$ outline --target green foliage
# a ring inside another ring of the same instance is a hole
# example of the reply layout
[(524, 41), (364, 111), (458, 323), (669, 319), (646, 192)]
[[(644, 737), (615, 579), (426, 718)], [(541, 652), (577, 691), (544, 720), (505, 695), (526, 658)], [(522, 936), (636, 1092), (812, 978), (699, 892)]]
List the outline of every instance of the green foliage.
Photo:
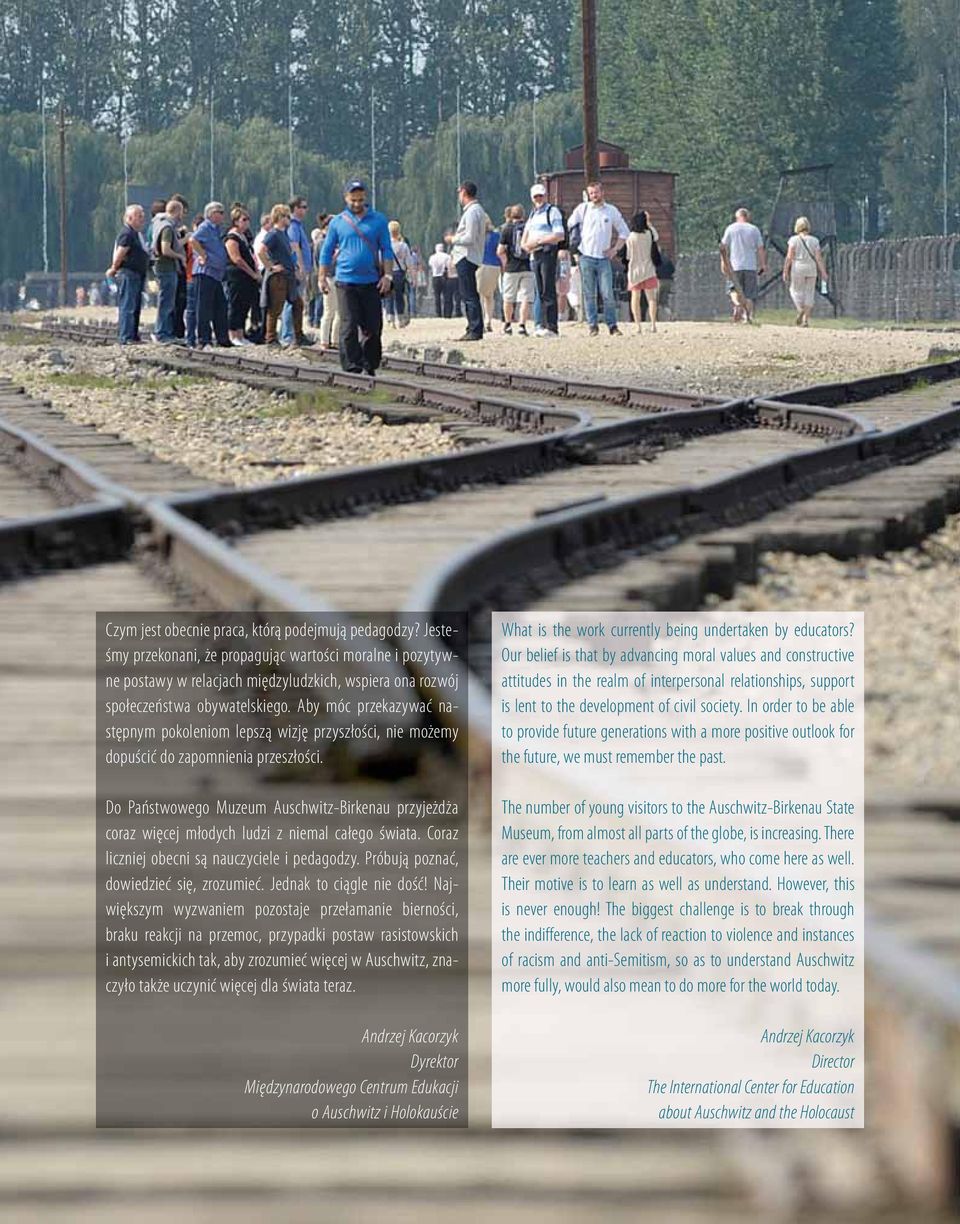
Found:
[(895, 0), (777, 0), (651, 0), (640, 7), (629, 0), (600, 0), (598, 24), (601, 135), (627, 145), (634, 165), (678, 171), (678, 226), (685, 251), (712, 244), (740, 202), (752, 207), (760, 224), (770, 216), (781, 169), (833, 161), (835, 194), (842, 200), (877, 187), (888, 120), (894, 107), (900, 45)]
[[(400, 218), (413, 241), (432, 243), (457, 219), (455, 109), (461, 108), (462, 176), (476, 179), (492, 217), (510, 200), (526, 202), (533, 169), (531, 99), (538, 93), (539, 170), (559, 167), (563, 150), (581, 139), (580, 95), (568, 92), (580, 78), (579, 5), (568, 0), (423, 0), (401, 5), (380, 0), (312, 0), (287, 10), (256, 0), (0, 0), (0, 194), (6, 215), (31, 219), (0, 251), (0, 280), (41, 267), (39, 104), (42, 90), (48, 103), (49, 267), (59, 266), (54, 110), (62, 100), (71, 121), (68, 143), (68, 239), (72, 269), (105, 267), (123, 202), (120, 134), (129, 134), (129, 181), (182, 191), (196, 208), (210, 198), (209, 139), (211, 109), (214, 119), (214, 195), (260, 210), (289, 194), (287, 107), (294, 118), (295, 190), (307, 192), (312, 208), (334, 208), (347, 173), (371, 173), (371, 141), (375, 144), (379, 207)], [(832, 161), (842, 239), (859, 237), (859, 201), (869, 198), (868, 237), (883, 217), (895, 233), (939, 232), (943, 224), (943, 102), (948, 111), (948, 227), (960, 229), (960, 0), (598, 0), (600, 135), (627, 146), (633, 166), (677, 171), (679, 246), (687, 251), (713, 244), (736, 204), (745, 203), (766, 223), (782, 168)]]
[[(214, 190), (211, 197), (209, 160), (210, 138), (209, 120), (201, 110), (191, 112), (181, 123), (161, 133), (137, 135), (130, 140), (128, 151), (129, 182), (151, 184), (171, 195), (175, 190), (186, 196), (192, 211), (200, 211), (210, 198), (219, 198), (228, 206), (235, 200), (241, 200), (257, 220), (259, 213), (289, 197), (289, 160), (287, 132), (263, 119), (252, 119), (233, 129), (224, 123), (214, 125)], [(295, 190), (306, 195), (312, 213), (337, 206), (347, 168), (329, 163), (295, 143)], [(98, 248), (107, 256), (119, 226), (123, 203), (123, 175), (103, 181), (93, 219), (93, 231)]]
[[(459, 214), (455, 120), (443, 122), (433, 137), (415, 141), (404, 155), (401, 178), (385, 185), (383, 203), (391, 215), (398, 218), (410, 240), (423, 244), (425, 254), (455, 225)], [(529, 208), (529, 187), (534, 180), (532, 103), (520, 103), (497, 120), (465, 115), (461, 121), (461, 177), (477, 182), (481, 200), (495, 224), (501, 220), (504, 206), (518, 202)], [(552, 94), (536, 103), (538, 172), (561, 168), (565, 149), (581, 141), (582, 123), (578, 98), (571, 94)]]
[(909, 72), (892, 128), (884, 177), (891, 203), (891, 229), (896, 235), (937, 234), (943, 230), (943, 128), (944, 92), (946, 88), (948, 149), (947, 208), (947, 231), (956, 233), (960, 222), (960, 48), (960, 0), (900, 0), (906, 39)]
[(412, 4), (373, 0), (314, 0), (284, 8), (261, 0), (0, 0), (0, 112), (37, 110), (43, 77), (49, 99), (64, 100), (70, 114), (115, 132), (154, 132), (178, 124), (190, 110), (213, 108), (216, 119), (235, 127), (255, 118), (285, 124), (290, 90), (297, 132), (304, 147), (328, 159), (352, 160), (369, 147), (371, 109), (375, 118), (379, 165), (394, 175), (408, 144), (454, 113), (459, 82), (463, 111), (479, 115), (501, 114), (518, 99), (532, 98), (536, 84), (555, 89), (569, 85), (569, 0), (528, 0), (521, 7), (507, 0), (418, 0)]
[[(16, 239), (0, 243), (0, 280), (21, 277), (25, 271), (42, 269), (42, 140), (40, 116), (36, 114), (0, 115), (0, 197), (6, 217), (15, 220)], [(120, 152), (109, 134), (94, 131), (82, 123), (74, 122), (69, 127), (67, 141), (67, 231), (70, 266), (75, 269), (98, 269), (104, 257), (91, 234), (90, 217), (96, 205), (100, 183), (119, 172)], [(57, 139), (54, 123), (47, 121), (48, 204), (47, 208), (49, 268), (56, 272), (60, 258), (59, 223), (59, 181)]]

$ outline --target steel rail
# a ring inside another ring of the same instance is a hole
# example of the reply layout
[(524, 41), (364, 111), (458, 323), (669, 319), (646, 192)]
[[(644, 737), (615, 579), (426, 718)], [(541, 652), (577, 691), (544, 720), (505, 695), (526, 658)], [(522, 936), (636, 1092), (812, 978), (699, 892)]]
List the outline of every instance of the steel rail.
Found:
[[(564, 511), (500, 534), (455, 555), (432, 573), (422, 576), (408, 598), (404, 611), (424, 613), (439, 622), (447, 610), (467, 611), (494, 610), (499, 600), (531, 587), (541, 594), (570, 576), (616, 567), (626, 556), (665, 547), (707, 531), (744, 522), (807, 497), (821, 489), (846, 483), (884, 468), (911, 463), (960, 438), (960, 406), (955, 405), (941, 413), (885, 431), (872, 430), (798, 454), (778, 459), (697, 487), (678, 487)], [(470, 731), (485, 737), (489, 714), (489, 699), (471, 685)]]
[(828, 407), (861, 402), (899, 393), (925, 383), (933, 384), (960, 378), (960, 359), (930, 363), (900, 371), (862, 377), (843, 382), (822, 383), (785, 392), (776, 392), (762, 398), (774, 399), (781, 403), (806, 404)]
[(480, 447), (426, 459), (407, 460), (274, 482), (249, 488), (178, 494), (168, 500), (180, 511), (210, 529), (227, 534), (240, 534), (299, 522), (340, 517), (390, 505), (427, 500), (469, 485), (514, 483), (548, 471), (601, 461), (612, 452), (621, 452), (626, 462), (667, 443), (732, 430), (764, 426), (839, 438), (872, 431), (875, 427), (847, 413), (815, 408), (787, 408), (781, 405), (732, 401), (725, 404), (574, 429), (523, 441)]
[[(55, 478), (75, 492), (87, 494), (91, 504), (72, 507), (42, 516), (0, 523), (0, 580), (14, 580), (46, 570), (74, 568), (110, 561), (130, 561), (137, 552), (161, 563), (167, 575), (222, 611), (250, 611), (265, 617), (278, 612), (304, 620), (324, 615), (347, 628), (347, 617), (243, 557), (212, 533), (201, 528), (162, 498), (142, 495), (106, 479), (87, 464), (63, 453), (34, 435), (0, 420), (0, 449), (13, 454), (38, 480)], [(355, 768), (358, 760), (367, 766), (413, 769), (416, 749), (408, 738), (392, 739), (385, 734), (386, 725), (397, 726), (397, 717), (370, 718), (380, 726), (380, 740), (335, 741), (336, 750), (326, 756), (341, 774)], [(362, 663), (339, 661), (338, 670), (367, 676), (393, 687), (402, 676), (401, 665), (373, 659)], [(350, 716), (332, 713), (327, 705), (327, 718), (345, 726)], [(291, 669), (308, 675), (307, 665), (291, 664)]]
[[(389, 374), (395, 373), (417, 378), (500, 388), (523, 393), (530, 393), (625, 406), (645, 406), (655, 411), (685, 407), (706, 406), (725, 402), (725, 396), (686, 393), (628, 383), (610, 383), (591, 378), (587, 380), (401, 357), (384, 354), (381, 367), (389, 377), (345, 374), (336, 369), (340, 360), (336, 353), (315, 348), (300, 350), (311, 364), (330, 366), (340, 385), (360, 388), (402, 385), (399, 380), (390, 381)], [(114, 329), (112, 325), (66, 323), (45, 318), (38, 330), (81, 340), (89, 338), (100, 344), (114, 343)], [(236, 350), (205, 352), (179, 349), (180, 353), (190, 353), (194, 359), (209, 359), (218, 364), (265, 363), (263, 355), (241, 353)], [(310, 368), (300, 365), (292, 368), (303, 370)]]
[[(588, 381), (544, 374), (531, 374), (479, 366), (471, 366), (384, 355), (381, 368), (421, 377), (443, 379), (454, 382), (498, 387), (526, 393), (532, 393), (625, 406), (645, 406), (667, 410), (675, 408), (725, 403), (724, 396), (676, 392), (633, 384), (615, 384), (593, 379)], [(305, 352), (310, 361), (332, 363), (338, 359), (335, 353), (311, 349)]]

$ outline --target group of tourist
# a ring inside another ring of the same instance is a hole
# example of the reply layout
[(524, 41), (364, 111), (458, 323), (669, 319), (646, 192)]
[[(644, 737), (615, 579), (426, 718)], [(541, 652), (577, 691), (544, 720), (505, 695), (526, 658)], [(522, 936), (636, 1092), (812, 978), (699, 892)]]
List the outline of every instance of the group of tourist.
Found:
[(659, 282), (658, 271), (663, 264), (657, 232), (642, 209), (633, 216), (629, 228), (620, 211), (605, 199), (601, 182), (588, 184), (587, 197), (566, 219), (558, 206), (549, 202), (543, 182), (531, 186), (529, 212), (519, 203), (505, 208), (502, 225), (496, 228), (477, 199), (477, 187), (470, 181), (460, 185), (461, 218), (458, 229), (437, 245), (429, 261), (436, 315), (449, 318), (463, 311), (468, 325), (462, 341), (476, 341), (493, 328), (495, 292), (499, 289), (503, 305), (503, 333), (527, 336), (534, 315), (533, 335), (544, 338), (558, 337), (560, 315), (573, 305), (580, 306), (591, 336), (599, 334), (599, 312), (610, 334), (620, 334), (615, 283), (615, 260), (625, 253), (633, 319), (639, 331), (644, 295), (652, 331), (656, 329)]
[[(299, 196), (264, 213), (255, 232), (250, 212), (240, 202), (227, 209), (213, 200), (187, 224), (187, 201), (179, 195), (153, 203), (149, 223), (141, 205), (128, 205), (107, 276), (116, 280), (120, 344), (140, 344), (140, 314), (147, 277), (156, 281), (157, 319), (152, 338), (159, 344), (245, 346), (257, 342), (295, 347), (315, 342), (304, 330), (305, 309), (324, 346), (338, 345), (345, 368), (375, 369), (384, 314), (394, 326), (405, 327), (427, 270), (416, 249), (404, 239), (399, 221), (389, 222), (366, 205), (366, 185), (358, 178), (345, 184), (343, 213), (318, 215), (316, 229), (306, 232), (307, 201)], [(480, 203), (476, 185), (466, 180), (459, 188), (460, 223), (429, 259), (437, 314), (447, 318), (462, 312), (467, 320), (463, 341), (478, 341), (494, 325), (496, 292), (501, 291), (505, 332), (527, 335), (532, 310), (536, 314), (535, 336), (557, 337), (560, 308), (573, 296), (582, 302), (590, 334), (598, 334), (598, 301), (610, 334), (619, 334), (612, 260), (626, 246), (635, 318), (639, 327), (639, 296), (646, 293), (652, 328), (656, 326), (658, 235), (641, 211), (629, 230), (618, 209), (605, 201), (601, 183), (590, 183), (586, 199), (566, 221), (541, 182), (532, 186), (529, 215), (519, 204), (505, 210), (503, 224), (496, 228)], [(329, 306), (331, 274), (338, 288)], [(579, 279), (579, 295), (571, 294), (572, 280)]]
[[(255, 234), (249, 210), (239, 203), (232, 205), (228, 221), (223, 203), (212, 201), (186, 225), (186, 201), (179, 194), (154, 204), (149, 226), (142, 206), (128, 206), (107, 275), (116, 279), (120, 344), (140, 343), (140, 313), (145, 282), (152, 263), (157, 289), (156, 342), (243, 347), (256, 342), (295, 347), (316, 342), (304, 332), (305, 305), (324, 346), (337, 345), (344, 370), (371, 374), (380, 366), (383, 317), (402, 327), (414, 307), (416, 286), (427, 272), (415, 249), (403, 237), (401, 226), (368, 206), (365, 182), (354, 178), (344, 185), (344, 210), (337, 215), (319, 214), (312, 233), (306, 227), (307, 201), (300, 195), (262, 215)], [(660, 278), (673, 272), (658, 245), (659, 236), (644, 210), (637, 211), (628, 225), (620, 211), (605, 199), (601, 182), (588, 183), (584, 200), (566, 218), (539, 181), (531, 187), (529, 212), (517, 203), (505, 209), (502, 226), (495, 226), (480, 202), (476, 184), (465, 180), (459, 187), (460, 223), (428, 260), (437, 314), (447, 318), (462, 311), (467, 324), (461, 342), (478, 342), (493, 327), (495, 292), (501, 291), (504, 333), (527, 336), (533, 313), (535, 337), (557, 338), (561, 305), (578, 304), (590, 335), (599, 335), (601, 311), (609, 335), (620, 335), (613, 260), (624, 258), (633, 320), (640, 332), (645, 309), (652, 331), (656, 331)], [(720, 240), (721, 263), (737, 319), (752, 320), (759, 278), (766, 270), (763, 239), (743, 208)], [(808, 325), (818, 275), (827, 276), (819, 246), (802, 216), (790, 241), (783, 272), (796, 306), (798, 326)]]
[[(156, 284), (157, 316), (151, 339), (160, 344), (184, 343), (190, 347), (221, 346), (244, 347), (256, 343), (294, 347), (316, 343), (304, 330), (305, 313), (311, 325), (320, 329), (320, 343), (329, 348), (337, 345), (341, 313), (337, 297), (325, 308), (327, 294), (320, 281), (320, 255), (334, 217), (318, 213), (315, 227), (307, 233), (307, 201), (302, 195), (276, 205), (260, 217), (255, 229), (250, 211), (238, 202), (228, 212), (220, 201), (212, 201), (187, 224), (187, 200), (177, 195), (153, 204), (149, 221), (142, 205), (128, 205), (106, 275), (116, 286), (119, 341), (124, 345), (141, 343), (140, 314), (148, 279)], [(415, 272), (419, 256), (405, 241), (395, 221), (387, 233), (395, 267), (387, 309), (393, 323), (402, 327), (415, 309)], [(342, 266), (338, 283), (347, 283), (349, 261)], [(349, 198), (357, 188), (348, 183), (346, 214), (350, 212)]]

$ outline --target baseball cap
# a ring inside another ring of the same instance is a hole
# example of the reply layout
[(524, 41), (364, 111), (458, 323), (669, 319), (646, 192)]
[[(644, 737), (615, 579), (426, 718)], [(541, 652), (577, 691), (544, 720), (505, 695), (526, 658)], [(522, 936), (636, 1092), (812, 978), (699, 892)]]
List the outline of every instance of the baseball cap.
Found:
[(354, 191), (366, 191), (367, 189), (366, 183), (360, 179), (352, 179), (347, 181), (344, 187), (344, 195)]
[(530, 189), (531, 198), (534, 198), (540, 195), (546, 195), (546, 187), (541, 183), (535, 183)]

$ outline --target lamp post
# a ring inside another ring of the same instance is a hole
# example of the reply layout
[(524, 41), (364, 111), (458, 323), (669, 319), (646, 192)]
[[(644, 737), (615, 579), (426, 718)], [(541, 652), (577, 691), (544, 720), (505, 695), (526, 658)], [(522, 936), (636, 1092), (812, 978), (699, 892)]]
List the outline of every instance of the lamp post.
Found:
[(371, 197), (372, 207), (376, 210), (377, 196), (376, 137), (375, 112), (375, 91), (371, 89), (370, 100), (370, 146), (371, 168)]
[(461, 85), (458, 78), (456, 93), (456, 154), (457, 176), (457, 184), (458, 190), (462, 179), (461, 150)]
[(66, 170), (66, 121), (64, 104), (61, 100), (58, 110), (58, 130), (60, 186), (59, 214), (60, 236), (60, 306), (66, 307), (68, 299), (68, 261), (67, 238), (67, 193)]
[(214, 143), (215, 139), (213, 78), (211, 74), (209, 86), (209, 198), (212, 202), (214, 197), (215, 183)]
[(40, 104), (41, 114), (42, 172), (42, 256), (44, 273), (49, 273), (48, 212), (48, 183), (47, 160), (46, 119), (45, 71), (45, 64), (41, 76), (41, 100)]
[(288, 149), (289, 171), (289, 198), (292, 199), (294, 195), (294, 148), (293, 125), (293, 112), (292, 81), (288, 81)]

